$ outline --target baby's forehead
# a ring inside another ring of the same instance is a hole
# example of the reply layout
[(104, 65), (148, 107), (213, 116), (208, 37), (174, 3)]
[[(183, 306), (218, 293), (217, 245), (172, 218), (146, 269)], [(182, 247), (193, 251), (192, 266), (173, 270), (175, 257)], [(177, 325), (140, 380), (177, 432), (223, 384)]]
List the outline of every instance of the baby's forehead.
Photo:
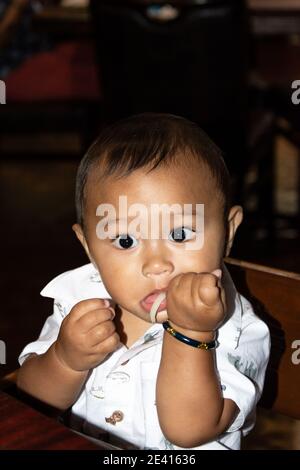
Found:
[(200, 162), (191, 162), (187, 163), (183, 161), (179, 164), (173, 165), (161, 165), (154, 169), (150, 167), (141, 167), (125, 175), (117, 172), (107, 176), (100, 168), (96, 168), (89, 176), (86, 187), (86, 202), (89, 204), (99, 204), (99, 202), (116, 202), (120, 195), (127, 195), (131, 203), (142, 203), (146, 201), (155, 203), (180, 203), (201, 202), (204, 198), (207, 204), (214, 193), (216, 195), (216, 183), (209, 168), (204, 164)]

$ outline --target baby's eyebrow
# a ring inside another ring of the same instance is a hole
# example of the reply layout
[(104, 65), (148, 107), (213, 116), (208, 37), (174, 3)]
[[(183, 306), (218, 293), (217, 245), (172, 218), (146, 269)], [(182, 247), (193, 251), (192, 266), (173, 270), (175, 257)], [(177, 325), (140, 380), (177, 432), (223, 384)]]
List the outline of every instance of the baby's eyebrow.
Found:
[[(108, 218), (107, 223), (119, 222), (120, 221), (125, 221), (128, 219), (139, 217), (139, 215), (131, 215), (126, 218), (117, 218), (109, 219)], [(185, 216), (198, 215), (196, 210), (191, 211), (193, 212), (188, 211), (178, 212), (171, 213), (171, 215), (180, 215)], [(104, 216), (103, 217), (104, 219)]]
[[(140, 215), (131, 215), (126, 218), (122, 217), (118, 217), (114, 219), (108, 219), (106, 222), (108, 225), (120, 222), (125, 222), (129, 220), (130, 219), (135, 219), (137, 216), (139, 219)], [(175, 216), (178, 215), (182, 215), (183, 218), (187, 217), (196, 216), (198, 215), (196, 211), (191, 211), (193, 212), (186, 212), (180, 213), (182, 212), (175, 212), (171, 214)]]

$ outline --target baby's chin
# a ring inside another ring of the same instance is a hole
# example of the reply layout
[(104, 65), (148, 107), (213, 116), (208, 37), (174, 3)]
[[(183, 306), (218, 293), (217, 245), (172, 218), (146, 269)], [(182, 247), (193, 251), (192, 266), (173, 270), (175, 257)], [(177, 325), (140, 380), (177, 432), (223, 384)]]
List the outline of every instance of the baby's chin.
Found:
[(158, 312), (156, 316), (156, 323), (162, 323), (168, 320), (167, 310), (163, 310), (159, 312)]

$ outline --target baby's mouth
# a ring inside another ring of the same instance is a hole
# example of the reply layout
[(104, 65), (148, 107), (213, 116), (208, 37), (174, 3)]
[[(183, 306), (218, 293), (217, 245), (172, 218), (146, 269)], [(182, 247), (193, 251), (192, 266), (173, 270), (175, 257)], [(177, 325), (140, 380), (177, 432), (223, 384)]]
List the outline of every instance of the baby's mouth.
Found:
[[(150, 312), (153, 304), (157, 298), (162, 292), (166, 292), (165, 288), (160, 290), (156, 290), (151, 293), (143, 299), (140, 303), (144, 310), (146, 310), (149, 314)], [(158, 307), (157, 312), (159, 312), (165, 310), (167, 305), (166, 299), (164, 299), (160, 304), (159, 309)]]

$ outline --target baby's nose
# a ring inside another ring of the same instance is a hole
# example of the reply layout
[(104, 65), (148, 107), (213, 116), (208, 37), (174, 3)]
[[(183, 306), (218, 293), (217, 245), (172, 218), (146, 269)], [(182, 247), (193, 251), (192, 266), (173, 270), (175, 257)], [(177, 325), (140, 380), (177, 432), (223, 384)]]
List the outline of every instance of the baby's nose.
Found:
[(169, 274), (171, 271), (168, 269), (163, 269), (159, 270), (153, 270), (150, 272), (146, 272), (146, 277), (153, 278), (157, 278), (162, 276), (165, 275)]
[(142, 270), (144, 276), (148, 278), (157, 279), (163, 278), (172, 275), (170, 274), (174, 271), (174, 267), (171, 261), (167, 259), (163, 259), (162, 257), (158, 257), (152, 258), (152, 257), (144, 263)]

